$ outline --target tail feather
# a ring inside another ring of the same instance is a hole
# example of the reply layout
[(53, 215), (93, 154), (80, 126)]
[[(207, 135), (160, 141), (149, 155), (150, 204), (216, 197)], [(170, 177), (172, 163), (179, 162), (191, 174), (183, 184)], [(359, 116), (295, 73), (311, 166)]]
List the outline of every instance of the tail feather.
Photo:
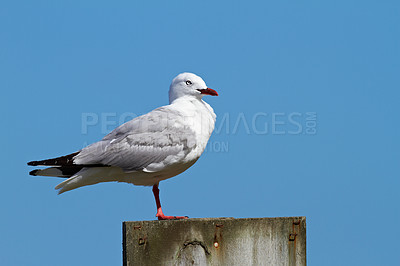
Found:
[[(79, 182), (83, 177), (83, 173), (77, 173), (77, 174), (73, 176), (62, 182), (55, 187), (56, 190), (60, 190), (58, 192), (58, 194), (61, 194), (67, 191), (80, 187), (78, 184)], [(84, 171), (85, 170), (81, 171), (84, 172)]]
[(87, 168), (85, 167), (77, 173), (61, 183), (56, 186), (55, 189), (59, 190), (58, 193), (59, 194), (81, 187), (96, 184), (102, 182), (119, 181), (112, 175), (113, 167), (91, 167)]

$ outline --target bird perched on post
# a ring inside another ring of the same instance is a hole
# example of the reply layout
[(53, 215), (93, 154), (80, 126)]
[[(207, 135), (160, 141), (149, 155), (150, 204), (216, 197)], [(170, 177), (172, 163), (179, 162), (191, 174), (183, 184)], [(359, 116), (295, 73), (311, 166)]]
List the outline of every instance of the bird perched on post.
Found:
[(160, 107), (144, 115), (135, 118), (118, 127), (98, 142), (92, 144), (72, 154), (51, 159), (28, 162), (29, 166), (45, 166), (50, 168), (34, 170), (29, 173), (35, 176), (51, 176), (68, 178), (57, 186), (59, 194), (84, 186), (113, 181), (130, 183), (145, 186), (152, 186), (157, 208), (157, 216), (159, 220), (170, 219), (183, 219), (187, 216), (167, 216), (163, 214), (160, 202), (158, 185), (160, 181), (173, 177), (183, 172), (196, 162), (204, 150), (210, 137), (215, 125), (216, 116), (211, 106), (201, 99), (206, 95), (219, 96), (216, 91), (207, 87), (203, 79), (193, 73), (182, 73), (173, 79), (169, 91), (169, 105)]

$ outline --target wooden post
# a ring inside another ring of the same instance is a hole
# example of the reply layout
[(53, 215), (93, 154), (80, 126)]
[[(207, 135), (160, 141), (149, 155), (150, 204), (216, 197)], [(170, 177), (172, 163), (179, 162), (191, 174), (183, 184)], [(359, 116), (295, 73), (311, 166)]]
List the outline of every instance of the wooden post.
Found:
[(138, 265), (306, 265), (306, 217), (284, 217), (282, 218), (247, 218), (243, 219), (225, 218), (213, 218), (158, 221), (135, 221), (123, 223), (123, 262), (125, 266)]

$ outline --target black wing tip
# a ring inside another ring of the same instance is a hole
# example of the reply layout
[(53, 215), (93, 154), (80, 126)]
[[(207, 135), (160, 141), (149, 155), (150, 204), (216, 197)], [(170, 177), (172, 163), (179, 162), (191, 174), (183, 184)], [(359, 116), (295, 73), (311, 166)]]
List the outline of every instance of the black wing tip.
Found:
[(76, 152), (68, 155), (67, 155), (55, 158), (37, 161), (31, 161), (27, 163), (27, 165), (32, 166), (67, 166), (74, 165), (73, 158), (81, 151)]
[(40, 170), (33, 170), (29, 172), (30, 175), (35, 176), (36, 176), (36, 173)]

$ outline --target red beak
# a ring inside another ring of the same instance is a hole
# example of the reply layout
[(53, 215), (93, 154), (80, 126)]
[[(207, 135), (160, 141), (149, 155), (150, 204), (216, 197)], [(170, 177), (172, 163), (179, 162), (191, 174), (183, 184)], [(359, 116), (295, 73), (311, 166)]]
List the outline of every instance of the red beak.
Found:
[(210, 88), (206, 88), (208, 89), (199, 89), (198, 91), (202, 92), (200, 93), (202, 94), (214, 96), (218, 96), (218, 93), (214, 90)]

